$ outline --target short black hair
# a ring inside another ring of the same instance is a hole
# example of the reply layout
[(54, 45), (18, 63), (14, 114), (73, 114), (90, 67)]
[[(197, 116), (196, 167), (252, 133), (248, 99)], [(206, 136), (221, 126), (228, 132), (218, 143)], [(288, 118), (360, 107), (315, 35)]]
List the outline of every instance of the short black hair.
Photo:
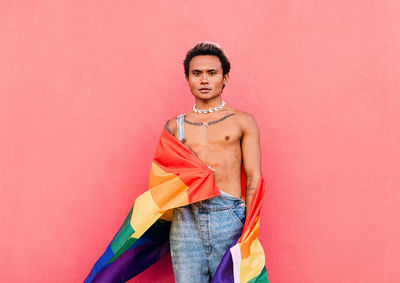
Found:
[(187, 52), (186, 57), (184, 60), (183, 64), (186, 77), (190, 76), (189, 75), (189, 64), (192, 58), (199, 55), (214, 55), (218, 57), (221, 63), (221, 64), (223, 71), (223, 75), (229, 74), (230, 68), (230, 63), (226, 55), (222, 49), (220, 48), (218, 44), (207, 41), (205, 41), (197, 44)]

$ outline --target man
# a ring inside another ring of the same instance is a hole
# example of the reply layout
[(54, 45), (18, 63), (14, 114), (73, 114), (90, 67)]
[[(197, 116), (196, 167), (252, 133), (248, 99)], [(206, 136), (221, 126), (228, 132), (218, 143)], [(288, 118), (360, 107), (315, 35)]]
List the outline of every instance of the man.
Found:
[[(204, 42), (197, 45), (187, 53), (184, 63), (187, 80), (196, 102), (192, 110), (167, 121), (162, 131), (150, 170), (148, 189), (136, 198), (123, 223), (102, 255), (95, 263), (84, 282), (89, 283), (106, 282), (119, 283), (126, 282), (153, 264), (170, 251), (176, 282), (190, 283), (218, 282), (268, 282), (264, 251), (259, 241), (260, 211), (265, 190), (261, 170), (261, 163), (258, 127), (253, 117), (249, 114), (232, 108), (221, 99), (221, 93), (228, 80), (230, 65), (226, 56), (217, 45), (208, 42)], [(245, 203), (242, 198), (242, 181), (246, 178), (242, 172), (247, 175), (247, 183)]]
[[(221, 98), (222, 92), (228, 81), (230, 68), (230, 63), (223, 51), (218, 45), (210, 42), (202, 42), (193, 47), (186, 55), (184, 65), (186, 80), (195, 99), (193, 110), (168, 120), (165, 125), (165, 129), (184, 143), (200, 160), (214, 171), (215, 183), (222, 193), (220, 196), (174, 209), (173, 219), (170, 232), (170, 245), (174, 274), (176, 282), (209, 282), (213, 276), (225, 252), (241, 231), (243, 227), (244, 220), (249, 208), (257, 182), (261, 175), (261, 155), (258, 126), (252, 115), (229, 106)], [(241, 169), (242, 163), (247, 177), (245, 204), (242, 199), (241, 178)]]

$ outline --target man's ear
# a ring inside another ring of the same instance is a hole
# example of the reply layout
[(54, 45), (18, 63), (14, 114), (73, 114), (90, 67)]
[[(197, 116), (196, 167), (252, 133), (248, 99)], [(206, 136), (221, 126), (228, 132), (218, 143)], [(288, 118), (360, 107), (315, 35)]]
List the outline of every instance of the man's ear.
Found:
[(225, 86), (228, 81), (229, 79), (229, 74), (225, 74), (223, 79), (223, 83)]

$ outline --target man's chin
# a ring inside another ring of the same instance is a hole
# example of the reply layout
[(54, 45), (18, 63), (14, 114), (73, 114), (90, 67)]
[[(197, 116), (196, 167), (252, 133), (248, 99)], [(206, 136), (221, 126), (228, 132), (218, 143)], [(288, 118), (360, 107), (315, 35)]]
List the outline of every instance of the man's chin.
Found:
[(212, 99), (219, 96), (221, 93), (220, 94), (210, 93), (194, 93), (193, 95), (197, 98), (199, 99), (206, 100)]

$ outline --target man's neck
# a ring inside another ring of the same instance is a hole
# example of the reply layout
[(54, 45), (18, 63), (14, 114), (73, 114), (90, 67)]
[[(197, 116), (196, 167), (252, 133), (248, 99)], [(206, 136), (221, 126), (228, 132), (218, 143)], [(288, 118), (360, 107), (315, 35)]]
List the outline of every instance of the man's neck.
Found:
[(220, 95), (211, 99), (205, 100), (197, 98), (195, 98), (196, 108), (200, 110), (208, 110), (208, 109), (216, 107), (222, 104), (222, 100)]

